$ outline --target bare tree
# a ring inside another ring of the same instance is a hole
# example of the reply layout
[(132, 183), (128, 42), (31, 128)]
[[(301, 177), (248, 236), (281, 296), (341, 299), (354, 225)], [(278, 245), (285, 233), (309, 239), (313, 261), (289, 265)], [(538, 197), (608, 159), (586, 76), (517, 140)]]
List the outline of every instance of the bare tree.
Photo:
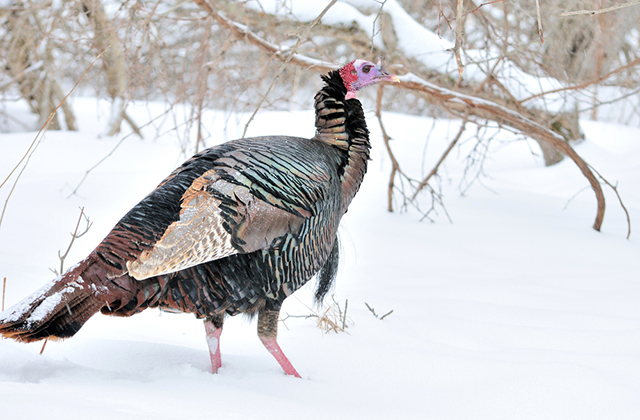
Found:
[[(97, 94), (108, 96), (114, 103), (108, 134), (117, 134), (124, 119), (137, 131), (125, 108), (130, 100), (155, 100), (192, 105), (186, 122), (182, 124), (185, 153), (205, 147), (210, 139), (202, 118), (205, 108), (255, 112), (260, 108), (283, 109), (310, 106), (317, 81), (309, 72), (324, 72), (357, 57), (384, 57), (390, 69), (401, 76), (400, 88), (378, 90), (378, 117), (384, 109), (447, 118), (455, 117), (463, 121), (461, 133), (472, 125), (482, 128), (490, 122), (535, 140), (547, 165), (552, 165), (566, 156), (573, 160), (592, 186), (598, 204), (594, 229), (601, 229), (605, 206), (600, 180), (570, 145), (583, 139), (578, 118), (621, 114), (616, 107), (624, 102), (625, 109), (636, 109), (640, 101), (634, 87), (638, 80), (637, 31), (633, 31), (639, 12), (633, 7), (595, 15), (560, 15), (583, 6), (580, 2), (503, 1), (445, 0), (431, 3), (415, 0), (305, 2), (304, 8), (295, 0), (248, 1), (208, 0), (145, 3), (86, 0), (60, 3), (54, 11), (26, 0), (4, 9), (5, 26), (0, 32), (0, 47), (8, 64), (0, 93), (17, 92), (43, 120), (64, 96), (57, 80), (76, 81), (100, 53), (103, 66), (91, 72), (92, 86), (101, 79)], [(404, 182), (406, 202), (415, 203), (421, 191), (431, 192), (432, 206), (441, 203), (434, 181), (447, 152), (425, 179), (409, 179), (386, 142), (394, 166), (390, 175), (390, 194), (400, 191), (396, 187)], [(74, 127), (71, 110), (63, 108), (68, 129)], [(478, 144), (486, 140), (480, 134)], [(450, 150), (457, 145), (453, 138)]]

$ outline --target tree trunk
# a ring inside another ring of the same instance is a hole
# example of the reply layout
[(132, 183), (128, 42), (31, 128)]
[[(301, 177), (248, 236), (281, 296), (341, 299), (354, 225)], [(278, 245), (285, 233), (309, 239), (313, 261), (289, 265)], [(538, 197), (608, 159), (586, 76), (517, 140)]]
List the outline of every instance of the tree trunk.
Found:
[(105, 52), (102, 58), (102, 67), (106, 81), (106, 87), (109, 97), (113, 100), (112, 104), (111, 113), (107, 130), (107, 134), (111, 136), (120, 132), (122, 122), (125, 118), (126, 68), (124, 58), (122, 53), (123, 47), (109, 18), (104, 8), (99, 0), (88, 0), (83, 3), (84, 10), (92, 25), (94, 32), (94, 45), (99, 53)]

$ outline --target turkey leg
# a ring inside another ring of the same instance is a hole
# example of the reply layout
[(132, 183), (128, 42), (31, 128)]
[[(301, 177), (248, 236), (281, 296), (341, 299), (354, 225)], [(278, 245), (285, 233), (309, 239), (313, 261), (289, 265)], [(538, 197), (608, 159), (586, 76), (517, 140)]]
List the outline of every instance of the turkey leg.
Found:
[(261, 310), (258, 315), (258, 335), (263, 344), (267, 349), (275, 358), (283, 369), (285, 374), (294, 376), (300, 378), (300, 376), (284, 354), (277, 342), (277, 332), (279, 311), (267, 310)]
[(206, 318), (204, 323), (206, 334), (206, 339), (209, 349), (212, 367), (212, 373), (215, 374), (221, 366), (220, 344), (220, 339), (224, 319), (223, 315), (218, 315)]

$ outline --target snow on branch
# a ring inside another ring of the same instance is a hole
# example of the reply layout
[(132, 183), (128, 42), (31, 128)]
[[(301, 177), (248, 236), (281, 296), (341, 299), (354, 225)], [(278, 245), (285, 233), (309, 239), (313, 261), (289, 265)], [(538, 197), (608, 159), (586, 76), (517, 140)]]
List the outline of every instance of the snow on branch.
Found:
[[(587, 164), (569, 145), (561, 135), (543, 126), (522, 113), (508, 108), (495, 102), (443, 88), (429, 82), (411, 73), (400, 76), (400, 87), (426, 94), (430, 102), (437, 104), (456, 116), (473, 117), (494, 121), (500, 124), (509, 126), (537, 140), (542, 144), (548, 144), (574, 161), (589, 182), (596, 196), (597, 202), (597, 213), (593, 228), (599, 231), (604, 217), (605, 201), (601, 186)], [(214, 9), (204, 0), (193, 0), (219, 23), (239, 38), (247, 40), (251, 43), (272, 53), (281, 60), (287, 60), (297, 65), (318, 71), (327, 71), (339, 67), (334, 64), (314, 59), (299, 53), (294, 52), (293, 56), (287, 54), (287, 50), (262, 38), (245, 26), (228, 19), (220, 12)], [(391, 7), (401, 7), (396, 3), (391, 1)]]
[(259, 36), (247, 28), (246, 26), (228, 19), (222, 12), (215, 10), (204, 0), (194, 0), (196, 4), (212, 16), (219, 24), (233, 33), (238, 39), (245, 39), (251, 43), (272, 53), (280, 60), (288, 60), (297, 65), (320, 72), (338, 69), (338, 65), (309, 57), (295, 52), (290, 58), (290, 50), (279, 45), (270, 42)]

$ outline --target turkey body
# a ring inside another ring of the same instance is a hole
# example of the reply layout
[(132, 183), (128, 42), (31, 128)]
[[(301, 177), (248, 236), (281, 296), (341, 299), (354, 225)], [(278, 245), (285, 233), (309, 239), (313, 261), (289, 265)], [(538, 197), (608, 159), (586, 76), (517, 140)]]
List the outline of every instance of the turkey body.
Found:
[(283, 300), (317, 274), (319, 279), (315, 297), (320, 302), (335, 279), (338, 256), (337, 233), (340, 221), (360, 186), (366, 171), (370, 145), (362, 107), (354, 94), (359, 88), (385, 80), (398, 80), (371, 62), (356, 60), (339, 70), (322, 77), (325, 86), (315, 95), (316, 133), (311, 139), (283, 136), (267, 136), (240, 139), (204, 150), (173, 171), (159, 186), (125, 215), (90, 255), (64, 274), (0, 315), (0, 335), (24, 342), (72, 337), (96, 312), (127, 317), (150, 307), (189, 313), (204, 319), (214, 374), (220, 366), (219, 340), (225, 315), (258, 314), (258, 336), (288, 374), (298, 376), (276, 342), (278, 316)]
[[(277, 311), (284, 299), (311, 279), (325, 263), (333, 248), (340, 220), (349, 203), (340, 193), (340, 169), (343, 158), (339, 150), (327, 144), (302, 138), (274, 136), (240, 139), (202, 152), (188, 161), (126, 215), (96, 250), (97, 256), (117, 271), (126, 269), (124, 262), (138, 256), (155, 244), (172, 224), (180, 220), (181, 207), (177, 204), (196, 180), (209, 177), (202, 188), (221, 202), (222, 227), (232, 236), (231, 245), (237, 253), (174, 272), (146, 278), (139, 283), (143, 298), (138, 300), (137, 295), (113, 312), (127, 316), (147, 306), (192, 313), (199, 317), (209, 317), (223, 313), (230, 315), (255, 311), (263, 307)], [(240, 197), (237, 189), (246, 194)]]

